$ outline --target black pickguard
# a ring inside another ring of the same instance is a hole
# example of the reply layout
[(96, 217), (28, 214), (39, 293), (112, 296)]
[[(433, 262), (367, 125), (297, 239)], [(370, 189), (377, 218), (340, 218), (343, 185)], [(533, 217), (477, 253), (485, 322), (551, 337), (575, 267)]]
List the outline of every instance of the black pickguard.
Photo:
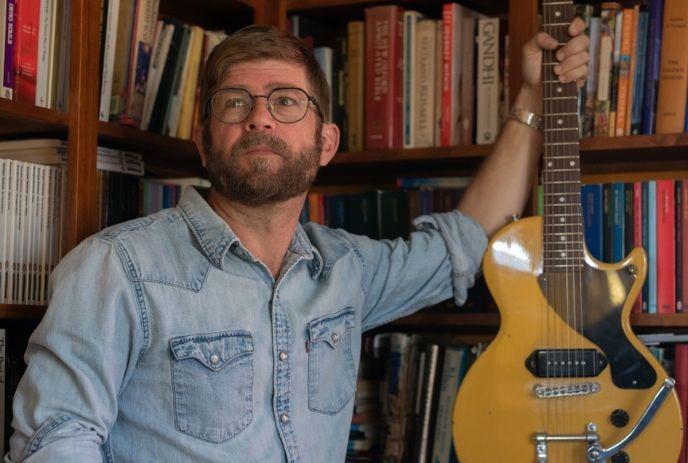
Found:
[(576, 331), (600, 347), (608, 359), (613, 383), (621, 389), (647, 389), (655, 384), (657, 376), (655, 370), (645, 358), (630, 342), (623, 331), (621, 323), (621, 310), (635, 279), (628, 266), (618, 270), (604, 271), (591, 266), (586, 262), (579, 272), (558, 273), (554, 272), (543, 274), (538, 277), (540, 286), (551, 307)]

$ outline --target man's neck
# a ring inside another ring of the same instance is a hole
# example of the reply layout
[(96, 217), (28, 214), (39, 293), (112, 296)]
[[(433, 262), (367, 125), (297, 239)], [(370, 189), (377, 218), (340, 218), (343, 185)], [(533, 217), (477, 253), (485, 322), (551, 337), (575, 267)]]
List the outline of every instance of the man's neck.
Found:
[(263, 262), (269, 269), (275, 279), (277, 279), (285, 256), (294, 234), (306, 195), (306, 193), (282, 202), (259, 206), (249, 206), (228, 199), (211, 189), (207, 197), (207, 202), (220, 217), (227, 222), (242, 244), (256, 258)]

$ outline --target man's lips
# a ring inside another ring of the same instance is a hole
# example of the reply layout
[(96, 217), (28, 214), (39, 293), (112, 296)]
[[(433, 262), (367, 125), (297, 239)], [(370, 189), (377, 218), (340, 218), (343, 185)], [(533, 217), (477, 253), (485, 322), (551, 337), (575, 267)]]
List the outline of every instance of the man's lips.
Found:
[(268, 154), (277, 155), (277, 153), (269, 148), (267, 147), (256, 147), (245, 151), (243, 154), (248, 155), (255, 155)]

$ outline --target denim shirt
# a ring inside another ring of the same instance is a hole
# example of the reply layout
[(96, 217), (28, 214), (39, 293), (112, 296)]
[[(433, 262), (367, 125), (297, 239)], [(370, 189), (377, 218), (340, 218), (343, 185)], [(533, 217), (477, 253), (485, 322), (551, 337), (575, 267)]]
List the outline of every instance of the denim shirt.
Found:
[(188, 188), (177, 207), (106, 229), (85, 240), (65, 257), (53, 272), (49, 308), (30, 340), (25, 356), (28, 366), (14, 398), (14, 432), (5, 462), (196, 462), (343, 462), (346, 452), (360, 352), (360, 333), (453, 296), (462, 304), (479, 268), (487, 242), (484, 231), (476, 222), (456, 211), (420, 217), (410, 238), (378, 241), (313, 224), (297, 227), (276, 282), (265, 264), (253, 257), (228, 226), (193, 188)]

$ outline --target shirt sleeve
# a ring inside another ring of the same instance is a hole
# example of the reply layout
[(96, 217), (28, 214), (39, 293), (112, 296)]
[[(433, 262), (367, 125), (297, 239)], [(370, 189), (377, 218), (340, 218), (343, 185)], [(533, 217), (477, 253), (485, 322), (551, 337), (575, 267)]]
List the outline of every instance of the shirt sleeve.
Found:
[(25, 356), (27, 369), (20, 382), (13, 401), (14, 421), (9, 453), (5, 458), (5, 463), (74, 462), (83, 463), (104, 461), (102, 447), (117, 416), (117, 397), (134, 367), (143, 346), (142, 313), (138, 308), (136, 287), (124, 271), (123, 258), (114, 244), (94, 237), (83, 242), (62, 260), (51, 276), (51, 292), (47, 312), (30, 338)]
[(378, 241), (359, 236), (352, 239), (363, 268), (362, 277), (364, 300), (362, 329), (368, 330), (454, 296), (455, 303), (461, 305), (465, 302), (468, 290), (474, 283), (476, 274), (480, 271), (482, 258), (487, 245), (487, 237), (482, 227), (470, 217), (455, 210), (447, 213), (437, 213), (418, 217), (413, 222), (416, 230), (411, 233), (409, 239), (383, 240)]

